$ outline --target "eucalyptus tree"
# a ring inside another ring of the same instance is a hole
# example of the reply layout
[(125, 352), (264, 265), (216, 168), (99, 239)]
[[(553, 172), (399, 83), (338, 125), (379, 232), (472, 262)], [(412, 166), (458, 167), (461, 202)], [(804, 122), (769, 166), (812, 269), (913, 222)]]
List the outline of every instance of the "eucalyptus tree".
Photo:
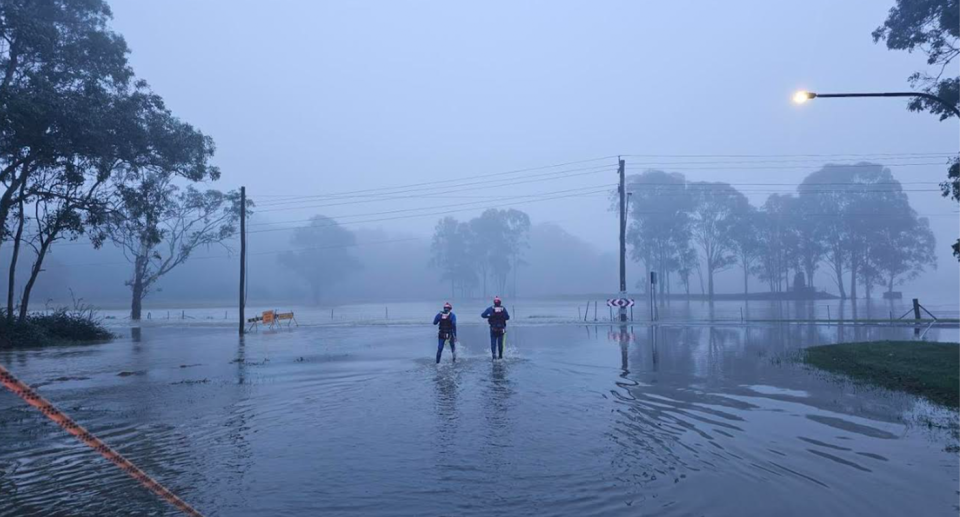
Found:
[(637, 208), (630, 210), (630, 220), (627, 235), (631, 257), (634, 261), (643, 262), (647, 272), (646, 278), (650, 278), (650, 272), (658, 272), (660, 293), (664, 294), (667, 276), (681, 265), (680, 259), (690, 246), (691, 236), (691, 212), (693, 208), (693, 200), (690, 192), (686, 187), (686, 180), (682, 174), (653, 170), (649, 170), (637, 175), (628, 177), (626, 189), (633, 194), (631, 203)]
[(749, 202), (743, 194), (727, 183), (694, 182), (687, 185), (692, 200), (690, 215), (692, 241), (699, 247), (707, 277), (707, 292), (709, 299), (714, 297), (714, 274), (724, 270), (736, 263), (736, 233), (742, 229), (738, 226), (739, 221), (749, 213)]

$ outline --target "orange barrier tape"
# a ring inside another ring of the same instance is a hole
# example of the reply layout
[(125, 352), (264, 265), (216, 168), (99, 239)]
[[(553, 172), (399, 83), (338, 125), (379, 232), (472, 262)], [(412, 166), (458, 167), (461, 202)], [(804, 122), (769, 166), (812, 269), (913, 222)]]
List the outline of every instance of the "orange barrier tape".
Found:
[(186, 514), (195, 517), (203, 517), (203, 515), (148, 475), (136, 466), (57, 409), (49, 402), (24, 383), (19, 380), (0, 364), (0, 382), (8, 389), (56, 423), (61, 427), (125, 472), (149, 490)]

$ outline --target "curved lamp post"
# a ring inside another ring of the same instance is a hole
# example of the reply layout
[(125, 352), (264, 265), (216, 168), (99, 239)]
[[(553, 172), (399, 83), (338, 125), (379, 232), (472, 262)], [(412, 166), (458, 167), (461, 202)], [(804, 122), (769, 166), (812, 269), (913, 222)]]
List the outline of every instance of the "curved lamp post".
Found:
[(938, 102), (960, 117), (960, 109), (951, 103), (939, 97), (927, 93), (917, 92), (895, 92), (873, 93), (838, 93), (820, 94), (812, 92), (802, 91), (798, 91), (793, 98), (794, 102), (801, 104), (816, 98), (864, 97), (919, 97)]

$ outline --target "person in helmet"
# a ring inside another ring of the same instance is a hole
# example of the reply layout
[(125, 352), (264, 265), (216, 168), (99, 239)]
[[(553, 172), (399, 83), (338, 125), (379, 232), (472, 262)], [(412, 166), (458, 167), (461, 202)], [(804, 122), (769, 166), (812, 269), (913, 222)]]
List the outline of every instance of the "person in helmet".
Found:
[(456, 325), (456, 317), (452, 310), (452, 305), (449, 302), (445, 303), (441, 312), (436, 315), (433, 324), (439, 326), (438, 339), (438, 347), (436, 357), (436, 364), (440, 363), (441, 357), (445, 342), (449, 341), (453, 360), (454, 363), (456, 359), (455, 345), (457, 332)]
[(495, 297), (493, 301), (493, 306), (487, 308), (481, 315), (482, 318), (487, 319), (490, 327), (491, 343), (491, 352), (494, 359), (502, 359), (504, 344), (506, 322), (511, 318), (505, 307), (502, 306), (502, 302), (499, 297)]

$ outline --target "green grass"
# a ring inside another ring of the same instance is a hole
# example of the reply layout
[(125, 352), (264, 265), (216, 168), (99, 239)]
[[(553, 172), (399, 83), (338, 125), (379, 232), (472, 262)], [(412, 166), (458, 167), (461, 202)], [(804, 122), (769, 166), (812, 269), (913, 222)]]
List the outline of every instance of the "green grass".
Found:
[(905, 341), (881, 341), (879, 342), (847, 343), (812, 347), (805, 349), (802, 358), (805, 363), (830, 372), (844, 375), (856, 381), (919, 395), (939, 404), (954, 408), (960, 407), (960, 344)]

